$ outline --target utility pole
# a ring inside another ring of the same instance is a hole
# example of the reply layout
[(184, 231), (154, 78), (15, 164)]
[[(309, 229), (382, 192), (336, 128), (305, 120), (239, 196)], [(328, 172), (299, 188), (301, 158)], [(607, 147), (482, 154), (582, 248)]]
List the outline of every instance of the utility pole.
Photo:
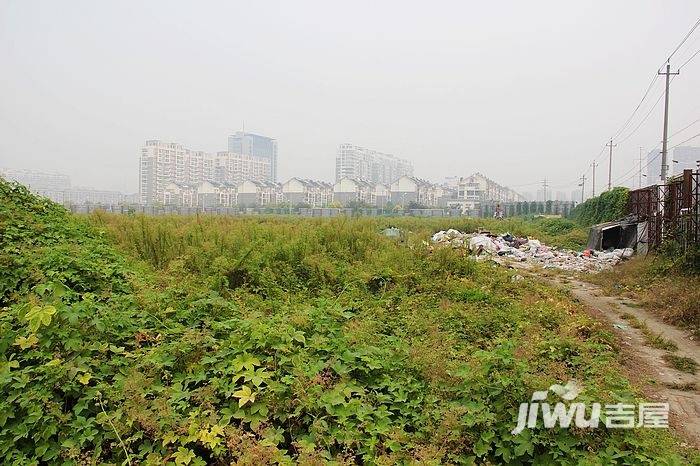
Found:
[(546, 204), (547, 200), (547, 189), (548, 185), (547, 180), (545, 177), (542, 183), (543, 183), (543, 196), (545, 204)]
[(582, 188), (581, 193), (581, 203), (585, 202), (584, 201), (585, 186), (585, 182), (586, 178), (585, 174), (581, 176), (581, 183), (578, 185)]
[(613, 147), (617, 147), (617, 144), (613, 144), (613, 142), (612, 138), (611, 138), (609, 143), (605, 144), (610, 148), (609, 155), (609, 163), (608, 184), (608, 191), (611, 190), (611, 181), (612, 165), (612, 161)]
[(664, 118), (663, 135), (662, 150), (661, 173), (661, 178), (663, 184), (666, 181), (668, 168), (667, 161), (668, 123), (669, 99), (669, 95), (670, 75), (679, 75), (679, 72), (672, 73), (670, 70), (670, 62), (667, 60), (665, 72), (658, 71), (658, 75), (665, 75), (666, 78), (665, 83), (665, 97)]
[(598, 163), (594, 160), (591, 166), (592, 166), (592, 197), (595, 197), (595, 190), (596, 186), (595, 177), (596, 168), (598, 165)]

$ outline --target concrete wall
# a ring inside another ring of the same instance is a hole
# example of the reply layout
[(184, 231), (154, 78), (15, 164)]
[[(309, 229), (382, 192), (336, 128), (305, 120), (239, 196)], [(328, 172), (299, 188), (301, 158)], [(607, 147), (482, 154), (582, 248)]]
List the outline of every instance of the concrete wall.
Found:
[(308, 197), (306, 193), (300, 192), (289, 192), (285, 194), (285, 198), (294, 206), (303, 203), (308, 203), (307, 197)]
[(237, 206), (249, 206), (258, 204), (258, 197), (257, 193), (243, 193), (239, 192), (237, 198)]

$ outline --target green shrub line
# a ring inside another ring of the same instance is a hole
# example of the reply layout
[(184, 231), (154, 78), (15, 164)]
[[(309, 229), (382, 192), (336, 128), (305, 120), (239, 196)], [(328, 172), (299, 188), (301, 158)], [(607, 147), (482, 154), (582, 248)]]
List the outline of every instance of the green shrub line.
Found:
[(624, 187), (616, 187), (611, 190), (603, 192), (599, 196), (593, 197), (580, 204), (573, 209), (569, 217), (583, 226), (590, 226), (596, 224), (615, 220), (621, 218), (625, 215), (625, 209), (629, 195), (629, 190)]

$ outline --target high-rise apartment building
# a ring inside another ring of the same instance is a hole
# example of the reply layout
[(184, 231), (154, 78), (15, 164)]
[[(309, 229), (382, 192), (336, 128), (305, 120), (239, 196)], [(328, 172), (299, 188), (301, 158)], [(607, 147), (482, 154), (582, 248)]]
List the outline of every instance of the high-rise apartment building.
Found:
[[(700, 159), (700, 147), (680, 146), (669, 152), (668, 167), (668, 177), (680, 174), (686, 169), (697, 170)], [(646, 186), (662, 184), (661, 175), (661, 161), (660, 148), (649, 153), (647, 157), (647, 164), (646, 168), (647, 174), (646, 178), (643, 182)]]
[(660, 173), (661, 175), (661, 159), (660, 150), (655, 150), (648, 153), (647, 158), (647, 164), (646, 168), (647, 174), (645, 181), (646, 185), (655, 185), (661, 183)]
[(142, 149), (140, 162), (139, 183), (139, 197), (142, 204), (164, 203), (166, 195), (166, 186), (170, 183), (193, 186), (201, 184), (205, 181), (238, 184), (245, 180), (268, 181), (271, 175), (271, 166), (268, 159), (255, 157), (232, 152), (219, 152), (215, 154), (191, 150), (177, 143), (169, 143), (156, 140), (148, 140)]
[(700, 163), (700, 147), (680, 146), (673, 149), (673, 162), (671, 162), (673, 166), (671, 170), (673, 175), (682, 174), (684, 170), (698, 170)]
[(76, 205), (95, 204), (118, 204), (127, 200), (127, 196), (118, 191), (97, 189), (88, 187), (79, 187), (71, 186), (71, 181), (69, 175), (28, 169), (0, 169), (0, 176), (24, 185), (32, 192), (58, 203), (67, 205), (72, 204)]
[(64, 191), (70, 189), (71, 183), (69, 176), (58, 173), (27, 169), (0, 169), (0, 175), (10, 180), (16, 181), (26, 186), (34, 192), (47, 191)]
[(71, 189), (71, 182), (69, 176), (58, 173), (27, 169), (0, 169), (0, 175), (8, 180), (15, 181), (25, 186), (34, 193), (49, 198), (55, 202), (62, 203), (66, 201), (67, 197), (66, 193)]
[(413, 176), (413, 166), (409, 161), (387, 154), (349, 144), (341, 144), (338, 149), (336, 160), (336, 181), (347, 178), (367, 181), (389, 185), (403, 176)]
[(239, 131), (228, 137), (228, 152), (249, 156), (261, 160), (265, 160), (269, 163), (270, 169), (269, 177), (264, 180), (277, 182), (277, 158), (278, 152), (277, 141), (272, 138), (243, 131)]
[(271, 174), (271, 162), (266, 158), (260, 158), (233, 152), (218, 152), (215, 157), (214, 168), (214, 180), (218, 182), (224, 182), (238, 184), (245, 180), (264, 181), (269, 181)]

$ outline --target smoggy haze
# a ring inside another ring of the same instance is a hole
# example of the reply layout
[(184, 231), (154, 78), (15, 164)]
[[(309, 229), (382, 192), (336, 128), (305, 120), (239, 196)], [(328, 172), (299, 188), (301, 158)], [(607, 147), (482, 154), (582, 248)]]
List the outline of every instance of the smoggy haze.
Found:
[[(296, 175), (333, 181), (337, 145), (348, 142), (404, 157), (414, 162), (416, 175), (435, 181), (480, 170), (500, 183), (517, 186), (547, 177), (564, 191), (576, 188), (574, 181), (635, 108), (655, 71), (700, 15), (699, 1), (490, 2), (312, 2), (56, 1), (0, 0), (0, 167), (57, 170), (71, 175), (73, 183), (129, 192), (137, 191), (139, 150), (146, 139), (172, 140), (202, 151), (226, 150), (227, 136), (245, 124), (247, 130), (278, 138), (280, 180)], [(691, 61), (672, 84), (670, 132), (700, 118), (700, 61)], [(661, 138), (661, 105), (635, 134), (617, 148), (614, 175), (628, 172), (642, 145), (649, 151)], [(678, 55), (683, 62), (700, 44), (697, 34)], [(662, 90), (659, 81), (651, 92), (651, 104)], [(601, 163), (599, 188), (608, 165)]]

